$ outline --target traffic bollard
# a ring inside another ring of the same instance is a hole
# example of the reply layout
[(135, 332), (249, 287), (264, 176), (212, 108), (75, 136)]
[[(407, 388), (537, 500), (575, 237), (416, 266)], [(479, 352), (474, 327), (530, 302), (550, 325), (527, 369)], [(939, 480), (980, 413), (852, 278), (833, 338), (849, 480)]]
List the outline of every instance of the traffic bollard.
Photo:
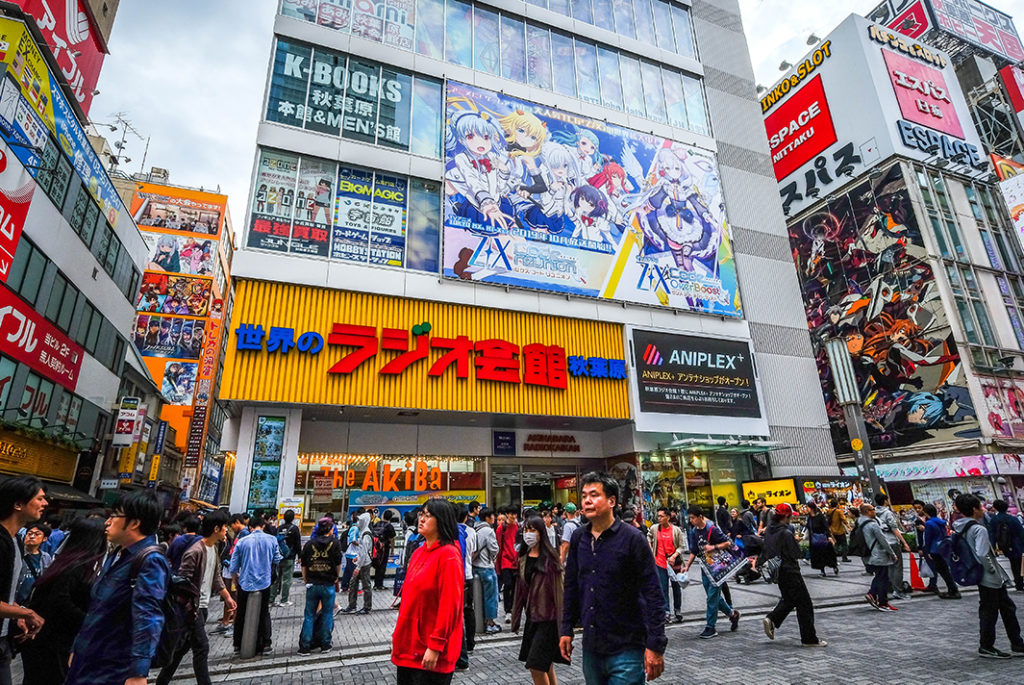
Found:
[(486, 625), (484, 601), (483, 596), (482, 581), (478, 576), (474, 575), (472, 586), (473, 592), (474, 612), (476, 620), (476, 634), (482, 634), (486, 632)]
[(240, 651), (241, 658), (246, 659), (253, 658), (257, 653), (257, 641), (261, 612), (261, 604), (264, 590), (249, 593), (246, 602), (246, 614), (244, 623), (242, 627), (242, 635)]

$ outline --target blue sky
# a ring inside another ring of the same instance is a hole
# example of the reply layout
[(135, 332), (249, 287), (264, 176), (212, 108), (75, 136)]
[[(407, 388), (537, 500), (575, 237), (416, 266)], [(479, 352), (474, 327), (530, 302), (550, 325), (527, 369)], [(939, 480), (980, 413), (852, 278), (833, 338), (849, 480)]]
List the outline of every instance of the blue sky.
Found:
[[(94, 122), (107, 123), (121, 112), (150, 143), (145, 171), (154, 166), (170, 169), (172, 183), (215, 189), (218, 185), (227, 194), (237, 237), (242, 231), (272, 39), (277, 0), (176, 0), (169, 2), (122, 0), (118, 11), (91, 115)], [(806, 39), (813, 32), (821, 38), (852, 12), (867, 13), (877, 4), (875, 0), (740, 0), (757, 82), (769, 86), (781, 75), (776, 66), (784, 59), (793, 62), (807, 51)], [(121, 169), (139, 172), (146, 143), (130, 136), (126, 142), (127, 156), (133, 160)], [(1024, 0), (993, 0), (993, 7), (1024, 18)], [(101, 132), (116, 139), (121, 136), (101, 127)]]

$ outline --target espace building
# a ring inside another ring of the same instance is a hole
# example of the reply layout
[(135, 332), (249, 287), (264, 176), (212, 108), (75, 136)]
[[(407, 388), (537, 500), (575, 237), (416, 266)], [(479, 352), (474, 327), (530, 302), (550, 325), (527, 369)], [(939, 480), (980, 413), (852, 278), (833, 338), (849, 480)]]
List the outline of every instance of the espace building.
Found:
[(914, 496), (947, 508), (952, 492), (972, 490), (988, 499), (1003, 495), (1015, 503), (1014, 481), (1021, 476), (1020, 439), (1010, 431), (1010, 410), (1003, 401), (1006, 370), (1021, 363), (1023, 283), (1019, 274), (1024, 256), (1001, 199), (948, 54), (858, 16), (849, 16), (761, 100), (776, 175), (837, 453), (844, 466), (854, 458), (824, 345), (828, 339), (843, 338), (852, 359), (871, 446), (895, 505), (909, 505)]
[(799, 473), (838, 474), (764, 138), (760, 134), (751, 68), (736, 1), (601, 0), (502, 2), (447, 0), (287, 0), (279, 7), (242, 246), (235, 256), (227, 354), (220, 394), (232, 417), (225, 427), (225, 448), (237, 440), (232, 509), (301, 506), (306, 520), (355, 505), (406, 507), (435, 494), (502, 504), (577, 501), (578, 477), (592, 468), (611, 468), (624, 482), (627, 504), (710, 503), (720, 494), (737, 505), (742, 481)]

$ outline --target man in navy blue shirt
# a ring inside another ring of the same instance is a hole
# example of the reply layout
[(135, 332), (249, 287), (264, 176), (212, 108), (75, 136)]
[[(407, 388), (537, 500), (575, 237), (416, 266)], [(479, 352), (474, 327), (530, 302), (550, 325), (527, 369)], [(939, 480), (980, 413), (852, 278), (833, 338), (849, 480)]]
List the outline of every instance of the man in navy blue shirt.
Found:
[(155, 533), (164, 509), (151, 490), (138, 490), (122, 496), (106, 523), (107, 539), (114, 547), (92, 589), (89, 608), (73, 647), (70, 667), (64, 685), (107, 685), (113, 683), (129, 685), (145, 685), (164, 622), (162, 603), (166, 592), (169, 570), (167, 559), (158, 551), (147, 553), (132, 584), (131, 573), (133, 561), (138, 554), (157, 545)]
[[(704, 554), (730, 547), (733, 543), (721, 529), (708, 521), (701, 507), (694, 505), (689, 508), (688, 513), (690, 523), (689, 540), (690, 556), (683, 571), (688, 572), (695, 560), (697, 553)], [(717, 636), (716, 625), (719, 611), (730, 618), (732, 632), (737, 629), (740, 613), (732, 608), (722, 596), (722, 587), (714, 585), (702, 568), (701, 574), (702, 582), (707, 595), (706, 626), (699, 638), (709, 639)]]
[(583, 671), (587, 685), (604, 685), (610, 682), (625, 685), (641, 685), (660, 676), (664, 669), (664, 652), (668, 643), (664, 631), (664, 602), (657, 576), (654, 558), (644, 533), (614, 517), (614, 508), (618, 499), (618, 482), (607, 473), (592, 472), (583, 477), (582, 511), (588, 521), (571, 535), (566, 564), (560, 650), (566, 661), (571, 659), (574, 626), (583, 625)]

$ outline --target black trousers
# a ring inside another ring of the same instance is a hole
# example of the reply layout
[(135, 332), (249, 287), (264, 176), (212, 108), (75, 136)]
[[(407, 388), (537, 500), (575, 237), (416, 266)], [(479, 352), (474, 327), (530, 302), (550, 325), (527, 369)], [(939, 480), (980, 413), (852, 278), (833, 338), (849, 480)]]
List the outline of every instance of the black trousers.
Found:
[(450, 685), (454, 673), (445, 674), (419, 669), (399, 666), (397, 669), (397, 685)]
[(996, 636), (996, 627), (997, 619), (1001, 617), (1007, 634), (1012, 645), (1022, 645), (1021, 629), (1016, 614), (1016, 608), (1005, 587), (999, 588), (990, 588), (979, 585), (980, 648), (990, 649), (994, 647)]
[(938, 578), (941, 577), (944, 581), (947, 587), (947, 591), (951, 593), (958, 592), (958, 587), (953, 578), (946, 563), (942, 557), (938, 555), (929, 555), (927, 561), (935, 573), (929, 582), (929, 588), (938, 588)]
[(372, 562), (372, 564), (374, 571), (374, 589), (384, 589), (384, 579), (390, 554), (385, 554), (382, 559)]
[(791, 611), (796, 610), (802, 644), (814, 644), (818, 643), (814, 622), (813, 603), (805, 584), (799, 571), (782, 571), (779, 576), (778, 584), (781, 594), (781, 599), (773, 610), (767, 616), (776, 627), (780, 626)]
[(210, 685), (211, 682), (208, 669), (209, 643), (205, 627), (208, 613), (208, 609), (198, 609), (197, 618), (191, 629), (183, 638), (175, 651), (171, 661), (168, 665), (161, 669), (156, 681), (157, 685), (166, 685), (170, 682), (186, 653), (191, 649), (194, 673), (194, 678), (199, 685)]
[[(260, 605), (260, 614), (257, 635), (257, 653), (270, 647), (272, 643), (272, 633), (269, 606), (270, 587), (263, 589)], [(248, 597), (253, 591), (247, 591), (239, 588), (236, 615), (234, 626), (233, 645), (236, 650), (241, 649), (243, 629), (247, 611)]]
[(1024, 590), (1024, 579), (1021, 568), (1022, 562), (1022, 555), (1018, 554), (1016, 555), (1007, 555), (1008, 560), (1009, 559), (1015, 584), (1016, 590)]
[(735, 608), (732, 602), (731, 593), (728, 583), (723, 583), (721, 587), (722, 595), (723, 598), (729, 606), (733, 606), (735, 610)]
[(500, 576), (503, 584), (502, 592), (503, 596), (503, 605), (506, 614), (511, 614), (514, 602), (514, 598), (516, 583), (516, 575), (517, 571), (513, 569), (502, 569)]
[(464, 585), (464, 639), (462, 653), (462, 658), (468, 657), (468, 651), (475, 649), (476, 620), (474, 606), (474, 592), (473, 594), (474, 583), (474, 579), (466, 579)]

